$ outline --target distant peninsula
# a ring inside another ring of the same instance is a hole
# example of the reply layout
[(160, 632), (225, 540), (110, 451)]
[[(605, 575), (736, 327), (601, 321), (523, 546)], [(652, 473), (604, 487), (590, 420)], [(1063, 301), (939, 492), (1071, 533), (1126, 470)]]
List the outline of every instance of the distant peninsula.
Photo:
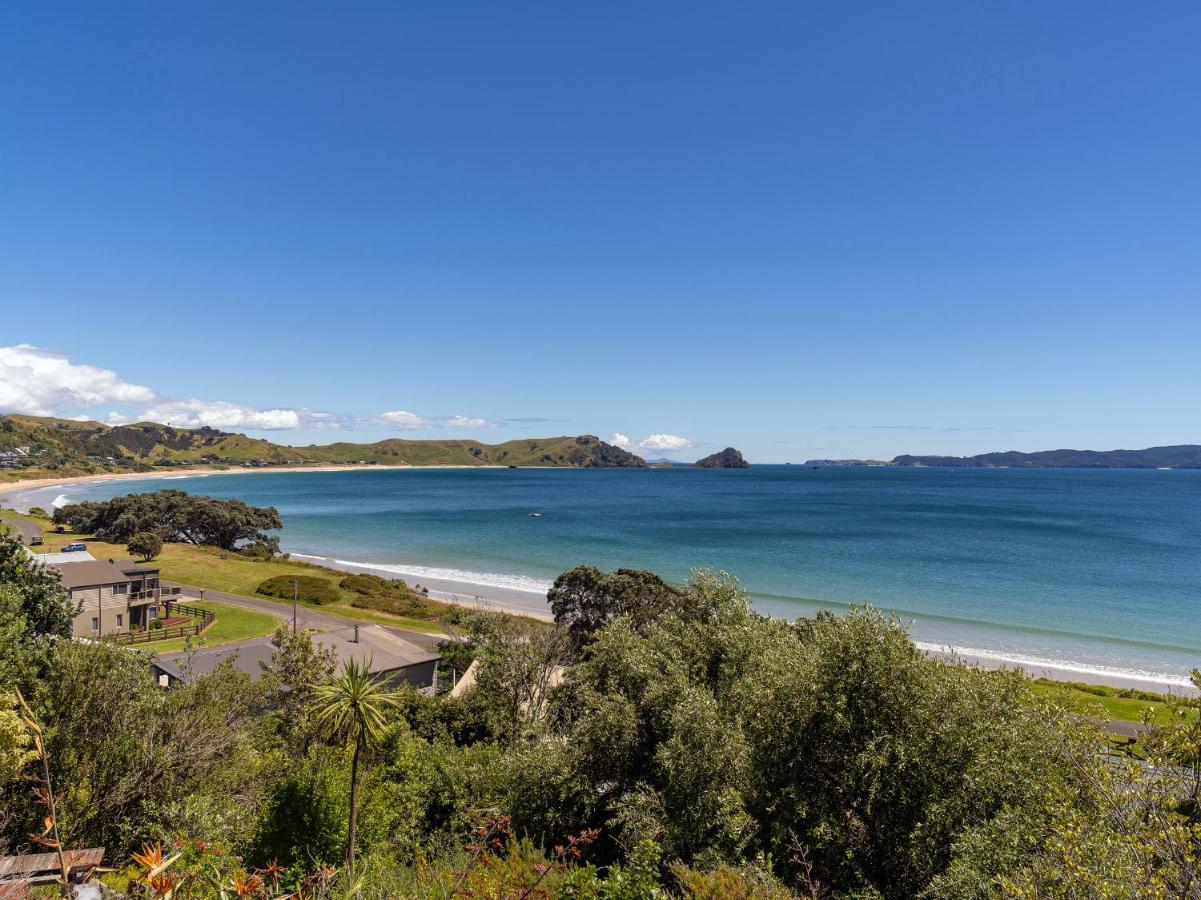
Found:
[(749, 464), (738, 450), (730, 446), (721, 451), (705, 457), (693, 463), (693, 467), (706, 468), (749, 468)]
[(809, 460), (805, 464), (812, 467), (856, 465), (884, 465), (896, 467), (1041, 468), (1130, 468), (1153, 469), (1201, 469), (1201, 445), (1174, 445), (1152, 447), (1139, 450), (1116, 450), (1104, 451), (1061, 449), (1026, 453), (1017, 451), (994, 452), (965, 457), (932, 455), (900, 455), (887, 462), (867, 460)]
[(112, 426), (103, 423), (11, 414), (0, 416), (0, 480), (126, 472), (148, 472), (174, 468), (235, 466), (266, 467), (324, 465), (493, 466), (599, 468), (647, 468), (647, 464), (641, 457), (589, 435), (520, 439), (492, 445), (472, 440), (411, 440), (392, 438), (367, 444), (345, 442), (294, 447), (210, 428), (182, 429), (151, 422)]

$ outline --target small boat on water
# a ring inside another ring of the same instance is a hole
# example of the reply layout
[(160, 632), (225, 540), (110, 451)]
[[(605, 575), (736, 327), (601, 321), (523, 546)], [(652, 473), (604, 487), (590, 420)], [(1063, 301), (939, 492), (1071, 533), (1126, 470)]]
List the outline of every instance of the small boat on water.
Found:
[(533, 512), (529, 513), (530, 518), (531, 517), (538, 518), (542, 517), (543, 514), (540, 512)]

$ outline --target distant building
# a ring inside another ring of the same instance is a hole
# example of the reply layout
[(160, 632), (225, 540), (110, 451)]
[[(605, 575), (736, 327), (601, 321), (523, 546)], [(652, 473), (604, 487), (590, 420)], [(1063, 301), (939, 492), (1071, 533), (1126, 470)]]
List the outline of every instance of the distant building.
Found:
[[(369, 672), (393, 688), (405, 684), (421, 689), (433, 687), (441, 657), (436, 651), (404, 640), (383, 627), (372, 625), (355, 625), (344, 629), (313, 633), (313, 643), (333, 650), (341, 666), (352, 659), (370, 665)], [(227, 660), (237, 669), (256, 679), (262, 675), (262, 663), (270, 667), (273, 648), (269, 636), (257, 640), (244, 642), (232, 647), (219, 647), (170, 654), (155, 659), (152, 664), (162, 686), (167, 687), (210, 673)]]
[(17, 467), (26, 461), (30, 455), (30, 447), (26, 446), (22, 446), (5, 451), (0, 451), (0, 467), (11, 468)]

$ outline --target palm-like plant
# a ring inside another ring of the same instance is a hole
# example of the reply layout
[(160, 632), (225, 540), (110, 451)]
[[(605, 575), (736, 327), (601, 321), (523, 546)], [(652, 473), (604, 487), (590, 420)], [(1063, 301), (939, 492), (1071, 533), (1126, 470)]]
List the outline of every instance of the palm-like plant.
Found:
[(316, 688), (313, 704), (314, 723), (321, 727), (326, 727), (333, 738), (353, 745), (349, 810), (347, 858), (348, 873), (353, 877), (356, 838), (358, 766), (362, 752), (378, 744), (386, 731), (386, 713), (397, 704), (397, 698), (370, 676), (370, 659), (365, 664), (352, 659), (345, 663), (343, 670), (329, 682)]

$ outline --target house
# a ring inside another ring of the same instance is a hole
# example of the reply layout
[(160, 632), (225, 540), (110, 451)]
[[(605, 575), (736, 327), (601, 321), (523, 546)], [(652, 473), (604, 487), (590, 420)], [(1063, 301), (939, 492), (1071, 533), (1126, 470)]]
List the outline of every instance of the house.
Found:
[[(314, 633), (312, 638), (315, 645), (333, 650), (340, 667), (352, 659), (370, 664), (369, 673), (392, 688), (406, 684), (421, 689), (433, 687), (441, 658), (436, 651), (405, 640), (383, 627), (374, 625), (355, 625), (344, 629)], [(167, 687), (213, 671), (227, 660), (237, 669), (256, 679), (262, 675), (262, 665), (271, 666), (273, 648), (269, 636), (232, 647), (220, 647), (167, 654), (151, 661), (161, 686)]]
[(161, 601), (179, 593), (178, 589), (165, 590), (159, 587), (159, 567), (135, 563), (131, 560), (97, 560), (84, 550), (68, 553), (31, 554), (40, 562), (59, 573), (63, 587), (68, 591), (70, 599), (81, 605), (74, 621), (73, 633), (74, 637), (96, 637), (129, 632), (131, 628), (145, 629), (162, 616)]

